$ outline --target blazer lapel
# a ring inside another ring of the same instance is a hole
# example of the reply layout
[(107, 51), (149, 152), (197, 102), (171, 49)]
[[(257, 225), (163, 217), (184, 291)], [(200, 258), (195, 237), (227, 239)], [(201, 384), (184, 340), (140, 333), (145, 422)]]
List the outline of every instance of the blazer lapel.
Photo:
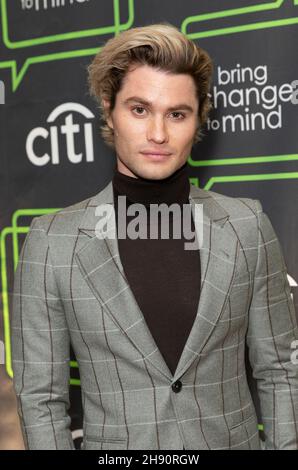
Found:
[[(116, 230), (115, 215), (113, 211), (109, 210), (110, 236), (99, 238), (100, 230), (96, 232), (96, 225), (99, 220), (99, 215), (95, 212), (97, 207), (106, 204), (109, 209), (114, 208), (114, 201), (112, 181), (103, 190), (90, 199), (79, 228), (80, 235), (86, 235), (86, 242), (75, 255), (76, 260), (84, 278), (104, 309), (142, 355), (161, 373), (170, 380), (177, 380), (187, 369), (198, 356), (209, 338), (226, 304), (233, 279), (237, 257), (239, 249), (235, 236), (226, 222), (228, 218), (227, 212), (205, 191), (192, 185), (189, 198), (193, 211), (196, 204), (203, 204), (203, 243), (200, 247), (201, 273), (201, 293), (195, 320), (176, 369), (174, 378), (157, 346), (126, 278), (119, 254)], [(196, 222), (196, 233), (199, 234), (198, 222)]]
[(86, 235), (86, 242), (75, 256), (82, 273), (86, 281), (104, 309), (137, 349), (143, 357), (147, 359), (158, 371), (171, 380), (172, 375), (158, 348), (126, 278), (119, 254), (114, 213), (110, 213), (109, 220), (113, 226), (110, 237), (100, 238), (96, 237), (95, 227), (100, 218), (95, 213), (95, 208), (102, 204), (106, 204), (110, 207), (114, 207), (114, 202), (112, 182), (110, 182), (103, 190), (91, 199), (79, 228), (79, 232)]
[[(201, 282), (201, 291), (196, 316), (191, 330), (185, 345), (174, 375), (174, 380), (177, 380), (190, 367), (194, 360), (198, 358), (209, 339), (224, 309), (229, 296), (235, 273), (236, 262), (239, 252), (239, 243), (228, 221), (230, 215), (217, 202), (212, 196), (205, 191), (192, 185), (190, 192), (190, 200), (192, 208), (197, 204), (203, 204), (203, 239), (200, 244)], [(199, 227), (195, 221), (197, 234)]]

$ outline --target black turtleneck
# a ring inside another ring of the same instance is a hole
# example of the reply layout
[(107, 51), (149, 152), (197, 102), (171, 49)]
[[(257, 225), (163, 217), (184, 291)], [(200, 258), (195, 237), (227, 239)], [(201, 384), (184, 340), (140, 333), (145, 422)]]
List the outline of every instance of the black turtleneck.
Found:
[[(149, 238), (143, 239), (118, 238), (119, 255), (127, 279), (153, 337), (170, 370), (174, 374), (186, 341), (188, 337), (196, 315), (200, 294), (201, 275), (199, 250), (185, 250), (184, 243), (193, 241), (184, 238), (182, 230), (182, 238), (176, 239), (172, 237), (173, 219), (170, 216), (170, 238), (162, 239), (158, 231), (158, 239)], [(133, 203), (140, 203), (146, 206), (148, 227), (150, 223), (150, 209), (149, 204), (176, 203), (180, 205), (190, 204), (189, 199), (190, 184), (187, 172), (187, 163), (166, 178), (161, 180), (153, 180), (142, 178), (135, 178), (124, 174), (115, 169), (112, 181), (114, 194), (116, 223), (118, 229), (118, 202), (117, 197), (121, 195), (126, 196), (126, 203), (127, 207)], [(125, 216), (126, 225), (136, 216)], [(191, 229), (195, 231), (193, 217), (191, 217)]]
[(116, 168), (114, 172), (113, 183), (114, 190), (116, 189), (119, 195), (126, 195), (129, 201), (137, 202), (147, 205), (151, 203), (165, 203), (169, 204), (178, 202), (180, 204), (189, 202), (190, 185), (187, 173), (187, 162), (185, 164), (168, 177), (161, 180), (156, 180), (141, 178), (137, 178), (120, 173)]

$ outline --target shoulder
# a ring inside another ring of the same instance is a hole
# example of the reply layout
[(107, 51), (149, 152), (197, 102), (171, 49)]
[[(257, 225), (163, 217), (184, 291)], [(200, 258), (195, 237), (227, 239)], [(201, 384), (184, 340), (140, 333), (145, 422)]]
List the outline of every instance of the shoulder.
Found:
[(233, 218), (244, 217), (257, 218), (258, 214), (262, 211), (262, 207), (261, 202), (257, 199), (245, 197), (233, 196), (229, 196), (224, 194), (209, 190), (207, 190), (191, 185), (191, 195), (199, 199), (204, 203), (204, 200), (208, 201), (208, 204), (219, 205), (223, 209), (224, 209), (229, 216), (231, 221)]
[(111, 202), (113, 197), (112, 182), (110, 181), (109, 183), (105, 184), (103, 188), (98, 192), (85, 199), (48, 214), (42, 215), (33, 219), (33, 223), (41, 226), (48, 231), (54, 228), (54, 232), (72, 233), (76, 232), (78, 228), (81, 224), (83, 219), (88, 213), (88, 208), (91, 208), (103, 203)]
[(71, 232), (77, 229), (84, 214), (88, 206), (92, 200), (94, 196), (90, 197), (58, 210), (50, 213), (35, 217), (32, 221), (31, 226), (37, 227), (42, 230), (48, 233), (53, 227), (57, 228)]

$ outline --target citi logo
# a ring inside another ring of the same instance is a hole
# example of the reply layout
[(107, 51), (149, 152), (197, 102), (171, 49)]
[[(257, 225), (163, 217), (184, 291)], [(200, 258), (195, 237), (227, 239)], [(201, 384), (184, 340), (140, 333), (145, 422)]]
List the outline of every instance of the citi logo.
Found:
[[(60, 105), (51, 112), (47, 119), (48, 127), (37, 127), (31, 130), (26, 139), (26, 151), (29, 161), (36, 166), (44, 166), (48, 164), (56, 165), (60, 163), (60, 153), (63, 153), (71, 163), (76, 164), (83, 162), (94, 162), (93, 129), (91, 121), (95, 116), (88, 108), (78, 103), (71, 102)], [(83, 144), (84, 152), (77, 152), (77, 147), (78, 143)], [(38, 147), (42, 147), (46, 147), (47, 151), (43, 153), (37, 150)], [(64, 121), (60, 123), (61, 119), (58, 118), (65, 114)], [(82, 123), (82, 120), (86, 121), (89, 120), (89, 122)], [(58, 119), (60, 124), (57, 124)], [(59, 148), (63, 145), (63, 148)]]

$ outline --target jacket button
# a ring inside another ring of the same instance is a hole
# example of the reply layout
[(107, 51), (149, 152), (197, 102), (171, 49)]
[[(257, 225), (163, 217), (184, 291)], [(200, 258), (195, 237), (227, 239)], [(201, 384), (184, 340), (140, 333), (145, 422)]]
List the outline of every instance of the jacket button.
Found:
[(182, 382), (179, 380), (178, 380), (173, 384), (172, 385), (172, 390), (176, 393), (180, 392), (180, 391), (182, 387)]

